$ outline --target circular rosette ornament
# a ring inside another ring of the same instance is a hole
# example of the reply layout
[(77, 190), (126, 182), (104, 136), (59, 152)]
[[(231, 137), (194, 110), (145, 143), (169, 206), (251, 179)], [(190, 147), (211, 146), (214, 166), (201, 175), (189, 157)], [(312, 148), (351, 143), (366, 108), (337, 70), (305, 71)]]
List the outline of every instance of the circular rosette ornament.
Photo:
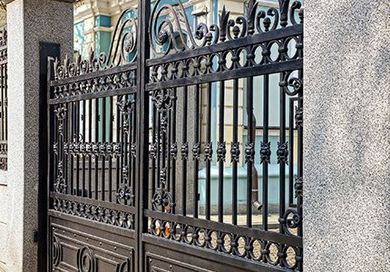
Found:
[(133, 191), (131, 187), (125, 184), (121, 184), (123, 185), (118, 189), (117, 195), (117, 199), (120, 203), (124, 204), (128, 203), (133, 203), (134, 198), (134, 194), (131, 192)]
[(301, 215), (299, 215), (297, 211), (293, 209), (290, 209), (286, 211), (283, 217), (283, 218), (280, 219), (280, 223), (282, 223), (283, 227), (285, 233), (289, 235), (293, 235), (295, 236), (296, 234), (294, 230), (301, 226), (302, 222), (302, 218)]
[(165, 191), (161, 191), (154, 194), (152, 201), (152, 206), (153, 210), (160, 210), (167, 213), (170, 213), (174, 205), (173, 200), (171, 193)]

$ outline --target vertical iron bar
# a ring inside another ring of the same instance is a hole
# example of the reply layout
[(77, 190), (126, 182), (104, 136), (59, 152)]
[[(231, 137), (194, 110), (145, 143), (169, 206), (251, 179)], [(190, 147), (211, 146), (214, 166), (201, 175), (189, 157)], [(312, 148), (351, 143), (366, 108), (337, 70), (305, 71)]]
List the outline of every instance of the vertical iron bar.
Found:
[(161, 113), (156, 108), (157, 112), (157, 132), (156, 136), (157, 140), (157, 169), (156, 174), (157, 188), (161, 189), (162, 188), (161, 183), (161, 181), (159, 177), (161, 169), (161, 128)]
[(253, 77), (249, 77), (247, 81), (248, 82), (247, 95), (247, 104), (248, 126), (248, 143), (246, 152), (247, 160), (247, 204), (246, 202), (247, 208), (247, 215), (246, 213), (247, 221), (247, 227), (252, 227), (252, 190), (253, 168), (253, 155), (250, 153), (254, 152), (254, 146), (255, 142), (253, 130), (255, 129), (254, 125), (253, 104)]
[(4, 65), (5, 73), (5, 103), (6, 101), (5, 108), (5, 117), (4, 115), (5, 121), (5, 140), (8, 140), (8, 84), (7, 86), (8, 79), (8, 75), (7, 64)]
[(4, 139), (5, 122), (4, 109), (4, 105), (5, 101), (4, 96), (5, 76), (4, 73), (4, 64), (2, 64), (1, 67), (1, 80), (0, 84), (1, 92), (0, 101), (1, 105), (0, 114), (0, 123), (1, 121), (0, 130), (0, 141), (3, 141)]
[[(122, 155), (122, 175), (123, 179), (122, 182), (125, 183), (125, 186), (129, 186), (129, 153), (129, 149), (130, 135), (129, 131), (131, 122), (131, 117), (130, 110), (126, 107), (125, 111), (122, 114), (122, 118), (123, 118), (122, 122), (123, 130), (122, 134), (122, 138), (124, 149)], [(125, 104), (126, 104), (130, 103), (128, 95), (124, 95)], [(126, 199), (126, 204), (128, 204), (127, 201)]]
[[(280, 87), (280, 109), (279, 107), (280, 113), (280, 139), (278, 151), (279, 159), (279, 212), (279, 216), (282, 220), (285, 210), (285, 169), (286, 163), (287, 157), (286, 159), (287, 146), (285, 146), (286, 142), (286, 112), (285, 114), (286, 106), (286, 96), (283, 87)], [(283, 223), (279, 223), (279, 229), (280, 233), (283, 233)], [(283, 71), (280, 75), (280, 81), (284, 80), (284, 74)]]
[[(263, 84), (263, 144), (267, 146), (265, 150), (270, 149), (269, 142), (269, 75), (264, 75)], [(262, 172), (263, 177), (262, 182), (263, 180), (262, 187), (262, 224), (264, 230), (268, 230), (268, 177), (269, 173), (270, 153), (267, 158), (262, 161), (263, 165), (263, 174)]]
[[(106, 112), (107, 104), (107, 99), (105, 98), (103, 98), (101, 102), (102, 102), (102, 143), (104, 146), (107, 142), (106, 134), (106, 128), (107, 116)], [(105, 201), (105, 196), (106, 190), (105, 192), (106, 183), (105, 185), (106, 179), (105, 181), (106, 163), (106, 156), (103, 151), (102, 157), (102, 161), (101, 166), (102, 172), (101, 191), (102, 189), (101, 197), (102, 195), (102, 200)]]
[[(83, 100), (82, 107), (82, 119), (81, 117), (82, 123), (82, 134), (83, 136), (82, 141), (85, 148), (86, 138), (86, 100)], [(82, 153), (82, 194), (81, 194), (83, 197), (87, 196), (85, 195), (86, 189), (86, 160), (85, 153)]]
[[(65, 120), (63, 121), (64, 125), (64, 130), (63, 132), (64, 142), (68, 144), (68, 148), (69, 147), (71, 136), (70, 138), (71, 118), (71, 114), (70, 110), (69, 103), (65, 103), (66, 111)], [(71, 194), (71, 179), (69, 176), (69, 167), (70, 169), (69, 162), (70, 164), (69, 156), (70, 158), (69, 153), (63, 153), (64, 159), (63, 163), (64, 169), (63, 168), (64, 173), (64, 177), (66, 181), (66, 191), (65, 189), (66, 194)]]
[(147, 92), (145, 92), (146, 86), (149, 79), (149, 71), (146, 65), (146, 61), (149, 57), (150, 53), (150, 42), (148, 36), (148, 19), (150, 18), (151, 0), (138, 0), (138, 19), (140, 23), (137, 40), (138, 55), (137, 60), (137, 102), (137, 109), (138, 115), (137, 122), (140, 126), (137, 136), (138, 149), (137, 164), (139, 171), (137, 171), (137, 180), (140, 181), (135, 194), (138, 209), (136, 210), (135, 221), (137, 222), (135, 229), (136, 236), (135, 251), (135, 256), (136, 262), (134, 271), (142, 271), (145, 258), (144, 257), (144, 249), (142, 239), (142, 234), (148, 230), (147, 221), (144, 216), (144, 210), (147, 206), (148, 183), (149, 167), (148, 158), (149, 126), (149, 96)]
[[(78, 101), (74, 103), (75, 109), (75, 116), (74, 120), (75, 124), (75, 133), (74, 137), (75, 143), (77, 143), (79, 147), (80, 141), (80, 101)], [(75, 153), (76, 157), (76, 195), (79, 196), (80, 190), (80, 155), (78, 151)]]
[[(88, 141), (92, 148), (93, 143), (92, 132), (92, 116), (93, 118), (92, 111), (92, 99), (90, 99), (88, 103), (88, 129), (89, 133), (88, 134)], [(88, 169), (89, 173), (88, 178), (88, 197), (91, 198), (92, 198), (92, 159), (93, 157), (90, 151), (88, 158)]]
[[(158, 147), (154, 146), (157, 144), (157, 134), (156, 136), (157, 130), (157, 113), (155, 105), (152, 104), (152, 144), (153, 148)], [(150, 197), (152, 198), (154, 196), (156, 187), (156, 162), (157, 154), (155, 153), (152, 158), (152, 167), (151, 182), (150, 187), (151, 185), (151, 193)], [(157, 152), (157, 150), (152, 151), (155, 152)]]
[(232, 142), (236, 149), (234, 154), (232, 154), (232, 224), (237, 225), (237, 198), (238, 192), (237, 194), (238, 184), (238, 168), (239, 156), (238, 152), (239, 148), (238, 137), (238, 119), (239, 97), (239, 79), (234, 79), (233, 82), (233, 135)]
[[(194, 135), (195, 133), (194, 141), (196, 146), (193, 148), (196, 148), (197, 156), (199, 156), (200, 150), (200, 138), (199, 134), (200, 134), (199, 122), (200, 116), (199, 117), (200, 97), (200, 91), (199, 84), (197, 84), (195, 88), (195, 104), (194, 109), (195, 107), (194, 118)], [(194, 156), (194, 200), (194, 204), (193, 202), (194, 208), (194, 218), (198, 218), (199, 209), (198, 208), (199, 193), (198, 190), (198, 181), (199, 161), (199, 157)]]
[(206, 127), (207, 125), (206, 140), (206, 145), (209, 148), (208, 153), (206, 159), (206, 194), (205, 209), (206, 219), (210, 221), (210, 215), (211, 207), (210, 209), (211, 201), (211, 173), (212, 151), (212, 143), (211, 134), (212, 126), (211, 122), (212, 114), (212, 83), (208, 83), (207, 86), (207, 122)]
[[(172, 119), (171, 121), (170, 119), (170, 126), (171, 130), (172, 144), (176, 144), (177, 146), (176, 131), (176, 126), (173, 124), (176, 124), (176, 120), (177, 116), (176, 117), (177, 107), (177, 88), (173, 88), (173, 95), (175, 98), (173, 102), (173, 104), (172, 111), (170, 112)], [(173, 200), (176, 203), (176, 168), (177, 158), (173, 158), (172, 165), (171, 188), (170, 188)], [(176, 205), (175, 204), (172, 208), (172, 213), (176, 213), (175, 212)]]
[[(74, 114), (75, 116), (74, 102), (71, 102), (70, 105), (71, 112), (70, 119), (70, 129), (69, 146), (74, 144), (75, 123), (74, 118), (75, 120)], [(70, 194), (73, 195), (74, 193), (74, 155), (70, 153), (69, 152), (70, 160), (70, 179), (71, 183), (70, 190)]]
[(219, 164), (218, 187), (218, 222), (223, 222), (223, 203), (224, 197), (223, 193), (224, 187), (224, 162), (225, 158), (224, 149), (224, 119), (225, 97), (225, 82), (220, 80), (219, 99), (219, 140), (217, 154)]
[[(113, 121), (114, 123), (113, 116), (113, 98), (111, 95), (109, 98), (109, 128), (108, 130), (109, 134), (108, 138), (109, 144), (113, 144)], [(109, 173), (108, 192), (109, 202), (112, 202), (113, 190), (113, 177), (112, 173), (113, 167), (112, 168), (113, 158), (113, 154), (108, 154), (109, 158)]]
[[(187, 152), (186, 150), (182, 150), (182, 213), (184, 217), (186, 214), (187, 204), (186, 206), (187, 200), (187, 158), (185, 153)], [(183, 92), (183, 116), (182, 123), (183, 121), (182, 143), (182, 149), (188, 149), (187, 136), (187, 123), (188, 119), (187, 115), (188, 107), (188, 88), (189, 87), (185, 86)]]
[(296, 99), (297, 98), (290, 98), (289, 101), (289, 192), (288, 196), (289, 200), (289, 205), (291, 208), (294, 204), (294, 187), (293, 189), (294, 183), (294, 107)]
[[(99, 145), (99, 100), (97, 97), (95, 100), (95, 143), (98, 147)], [(98, 199), (99, 197), (99, 179), (98, 181), (99, 175), (99, 151), (97, 151), (97, 152), (95, 155), (95, 199)]]
[[(133, 118), (133, 122), (131, 130), (132, 134), (132, 145), (133, 147), (133, 144), (135, 149), (134, 151), (132, 146), (132, 148), (131, 156), (132, 156), (132, 182), (131, 186), (132, 190), (131, 194), (135, 194), (136, 178), (137, 178), (136, 171), (137, 167), (136, 160), (137, 154), (138, 154), (136, 149), (137, 147), (137, 129), (136, 131), (137, 123), (137, 116), (138, 116), (136, 108), (137, 95), (135, 93), (133, 96), (134, 101)], [(134, 202), (130, 204), (134, 207)], [(135, 154), (132, 153), (135, 152)]]
[[(297, 173), (298, 179), (302, 179), (303, 177), (303, 123), (298, 126), (298, 169)], [(297, 211), (301, 218), (303, 218), (303, 196), (301, 195), (302, 191), (300, 194), (297, 194)], [(298, 110), (303, 111), (303, 94), (302, 89), (298, 95)], [(302, 222), (301, 223), (298, 227), (298, 236), (302, 237), (303, 233)], [(298, 78), (303, 81), (303, 70), (301, 69), (298, 73)], [(303, 182), (303, 180), (300, 181)]]
[[(120, 147), (121, 150), (120, 150), (119, 154), (116, 154), (116, 162), (115, 160), (116, 166), (116, 192), (119, 192), (120, 184), (121, 180), (120, 178), (121, 172), (120, 168), (121, 170), (120, 164), (121, 166), (121, 157), (120, 155), (122, 151), (121, 138), (121, 113), (119, 108), (119, 104), (121, 99), (121, 96), (117, 96), (116, 111), (116, 142)], [(118, 201), (117, 199), (116, 203)]]

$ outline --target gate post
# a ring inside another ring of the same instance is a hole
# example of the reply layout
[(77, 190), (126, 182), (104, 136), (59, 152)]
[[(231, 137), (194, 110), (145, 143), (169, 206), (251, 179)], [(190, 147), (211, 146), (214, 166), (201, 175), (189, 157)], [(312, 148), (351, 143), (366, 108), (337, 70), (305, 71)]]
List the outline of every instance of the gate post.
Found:
[(390, 65), (389, 52), (390, 44), (388, 16), (390, 11), (389, 1), (377, 0), (339, 0), (317, 1), (305, 1), (305, 63), (304, 164), (304, 271), (390, 271), (390, 142)]
[[(40, 106), (41, 96), (46, 94), (40, 90), (40, 42), (47, 42), (60, 44), (62, 53), (72, 53), (73, 35), (73, 11), (71, 3), (48, 0), (7, 0), (8, 53), (8, 80), (9, 94), (8, 98), (9, 120), (9, 169), (8, 173), (9, 195), (8, 203), (9, 207), (6, 262), (7, 271), (38, 271), (38, 240), (46, 239), (38, 233), (38, 208), (40, 204), (38, 189), (42, 184), (47, 182), (46, 177), (40, 177), (40, 162), (44, 161), (40, 154), (40, 140), (46, 133), (46, 129), (40, 129)], [(41, 266), (40, 271), (45, 271)]]

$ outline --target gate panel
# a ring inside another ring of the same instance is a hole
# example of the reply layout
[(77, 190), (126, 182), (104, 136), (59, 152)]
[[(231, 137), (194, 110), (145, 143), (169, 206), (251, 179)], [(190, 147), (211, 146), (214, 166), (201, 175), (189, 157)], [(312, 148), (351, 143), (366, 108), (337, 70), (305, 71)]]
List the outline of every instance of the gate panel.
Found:
[(134, 271), (136, 241), (135, 230), (136, 199), (135, 194), (136, 188), (137, 122), (136, 105), (137, 101), (136, 44), (137, 21), (126, 16), (133, 11), (127, 10), (121, 16), (114, 32), (113, 40), (109, 53), (95, 56), (93, 52), (88, 60), (82, 60), (78, 56), (74, 61), (67, 58), (63, 61), (51, 60), (50, 65), (53, 76), (49, 81), (50, 90), (48, 95), (49, 115), (49, 157), (49, 215), (50, 271)]
[(279, 1), (279, 9), (262, 7), (259, 1), (252, 0), (245, 4), (244, 15), (235, 15), (224, 7), (219, 15), (219, 22), (209, 25), (198, 22), (188, 14), (184, 1), (156, 1), (153, 6), (149, 28), (152, 53), (147, 61), (150, 77), (145, 89), (150, 100), (149, 161), (149, 205), (144, 213), (148, 220), (148, 234), (142, 235), (145, 246), (145, 261), (148, 271), (170, 271), (167, 267), (174, 267), (179, 271), (217, 271), (302, 270), (302, 171), (303, 47), (302, 4), (298, 1)]
[(128, 18), (126, 10), (121, 16), (108, 55), (91, 56), (88, 60), (51, 60), (50, 64), (53, 74), (49, 81), (49, 217), (50, 271), (295, 271), (302, 271), (302, 231), (303, 49), (303, 9), (300, 1), (279, 0), (278, 8), (261, 6), (260, 1), (252, 0), (245, 2), (243, 15), (235, 15), (224, 7), (213, 25), (192, 19), (185, 0), (158, 1), (139, 1), (139, 19)]

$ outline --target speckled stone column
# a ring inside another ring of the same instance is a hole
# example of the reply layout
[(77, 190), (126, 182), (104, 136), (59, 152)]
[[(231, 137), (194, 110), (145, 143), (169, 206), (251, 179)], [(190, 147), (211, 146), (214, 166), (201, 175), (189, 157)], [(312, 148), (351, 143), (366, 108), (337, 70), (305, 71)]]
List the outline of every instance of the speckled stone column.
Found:
[(39, 47), (39, 42), (51, 42), (60, 44), (62, 52), (71, 53), (73, 41), (73, 13), (72, 4), (48, 0), (7, 0), (8, 53), (8, 84), (9, 150), (8, 154), (9, 164), (8, 178), (9, 194), (8, 206), (9, 210), (6, 267), (9, 272), (19, 272), (24, 271), (33, 272), (38, 270), (37, 260), (38, 250), (37, 243), (33, 241), (34, 233), (38, 228), (38, 184), (47, 180), (39, 181)]
[(304, 166), (304, 271), (309, 272), (332, 271), (339, 272), (376, 271), (381, 272), (390, 271), (390, 50), (390, 2), (382, 0), (305, 0), (305, 66)]

